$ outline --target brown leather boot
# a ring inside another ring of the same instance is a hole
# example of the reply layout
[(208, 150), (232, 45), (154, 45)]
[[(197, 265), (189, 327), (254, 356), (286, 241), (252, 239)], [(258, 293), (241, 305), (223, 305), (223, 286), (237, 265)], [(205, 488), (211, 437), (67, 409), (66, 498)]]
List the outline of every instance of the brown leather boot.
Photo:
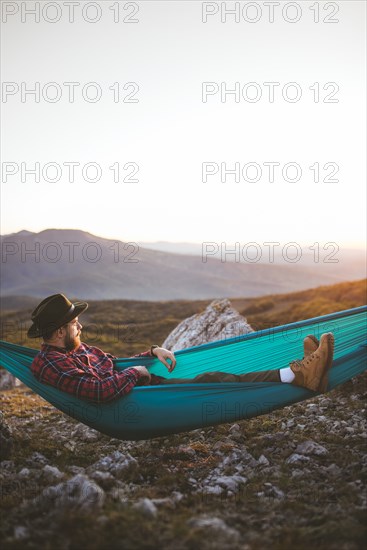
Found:
[(307, 335), (304, 340), (304, 357), (306, 357), (316, 351), (319, 346), (319, 342), (317, 338), (313, 335)]
[(295, 375), (295, 379), (292, 383), (299, 386), (304, 387), (313, 391), (324, 392), (326, 389), (328, 381), (328, 371), (332, 363), (333, 355), (333, 347), (334, 338), (331, 333), (326, 333), (321, 336), (320, 343), (316, 351), (307, 356), (302, 361), (298, 360), (290, 362), (290, 367)]

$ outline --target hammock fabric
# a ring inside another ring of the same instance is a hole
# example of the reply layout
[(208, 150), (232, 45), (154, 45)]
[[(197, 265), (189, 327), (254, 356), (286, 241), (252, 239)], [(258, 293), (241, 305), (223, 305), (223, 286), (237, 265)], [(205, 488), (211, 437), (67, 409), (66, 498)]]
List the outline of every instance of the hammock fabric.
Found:
[[(135, 387), (127, 396), (105, 404), (95, 404), (80, 400), (53, 387), (38, 382), (31, 373), (29, 367), (37, 351), (0, 340), (0, 364), (34, 391), (63, 412), (83, 423), (111, 437), (127, 440), (141, 440), (239, 420), (256, 416), (315, 396), (314, 392), (290, 384), (276, 383), (196, 383)], [(237, 374), (248, 372), (282, 368), (289, 365), (289, 361), (303, 357), (303, 338), (311, 333), (319, 338), (322, 333), (332, 331), (335, 336), (335, 351), (333, 364), (329, 377), (329, 390), (366, 370), (366, 332), (367, 306), (352, 309), (260, 331), (175, 352), (177, 360), (175, 375), (184, 378), (191, 378), (203, 372), (220, 370)], [(130, 366), (145, 365), (155, 374), (170, 376), (158, 359), (144, 358), (119, 359), (115, 361), (116, 368), (121, 370)]]

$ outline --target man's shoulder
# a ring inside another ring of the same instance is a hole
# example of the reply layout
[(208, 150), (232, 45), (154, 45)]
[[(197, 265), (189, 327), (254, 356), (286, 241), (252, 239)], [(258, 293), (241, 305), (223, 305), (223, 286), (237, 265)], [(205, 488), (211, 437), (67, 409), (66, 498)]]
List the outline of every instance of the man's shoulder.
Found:
[(52, 354), (67, 355), (71, 353), (71, 351), (75, 353), (88, 351), (93, 348), (82, 342), (79, 346), (75, 349), (70, 351), (65, 348), (63, 348), (51, 345), (46, 344), (42, 344), (41, 350), (38, 352), (41, 354)]
[(59, 352), (55, 347), (42, 345), (41, 350), (37, 353), (33, 359), (31, 366), (31, 372), (36, 375), (48, 364), (54, 364), (59, 359), (65, 356), (65, 352), (63, 355), (61, 348)]
[(60, 360), (75, 357), (79, 355), (93, 355), (101, 357), (108, 355), (102, 350), (94, 346), (90, 346), (82, 342), (76, 350), (69, 351), (64, 348), (59, 348), (55, 346), (44, 344), (42, 345), (41, 349), (35, 357), (33, 361), (56, 360)]
[(47, 362), (52, 361), (59, 360), (66, 357), (66, 351), (61, 348), (56, 348), (55, 346), (51, 346), (43, 344), (39, 352), (35, 356), (32, 363), (32, 367), (34, 368), (43, 364)]
[(66, 356), (67, 354), (67, 350), (63, 348), (59, 348), (55, 346), (44, 344), (43, 344), (38, 354), (39, 357), (54, 356)]
[[(69, 354), (68, 350), (54, 346), (46, 344), (42, 344), (40, 351), (37, 354), (34, 359), (34, 362), (37, 361), (52, 360), (50, 359), (57, 360), (67, 358)], [(75, 352), (85, 353), (85, 345), (81, 344)]]

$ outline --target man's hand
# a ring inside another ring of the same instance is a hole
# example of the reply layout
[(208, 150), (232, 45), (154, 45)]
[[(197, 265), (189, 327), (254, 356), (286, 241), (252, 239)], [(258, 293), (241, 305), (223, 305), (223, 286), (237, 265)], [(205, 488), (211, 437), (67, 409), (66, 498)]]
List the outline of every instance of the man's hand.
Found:
[[(158, 347), (157, 347), (152, 350), (153, 355), (156, 357), (165, 365), (169, 372), (173, 371), (176, 365), (176, 360), (173, 352), (170, 351), (164, 348)], [(171, 361), (171, 363), (168, 362), (167, 359)]]
[(148, 370), (143, 366), (135, 366), (137, 367), (132, 367), (139, 372), (139, 379), (137, 385), (140, 386), (149, 385), (151, 380), (151, 376)]

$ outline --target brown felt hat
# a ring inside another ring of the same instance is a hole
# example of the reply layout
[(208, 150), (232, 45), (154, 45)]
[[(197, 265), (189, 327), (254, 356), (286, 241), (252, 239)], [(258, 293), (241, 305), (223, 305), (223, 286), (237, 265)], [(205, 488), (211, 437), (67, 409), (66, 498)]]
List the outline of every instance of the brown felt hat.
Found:
[(88, 308), (88, 303), (84, 302), (76, 302), (72, 303), (67, 297), (62, 294), (55, 294), (44, 299), (36, 308), (32, 313), (31, 318), (33, 323), (28, 332), (28, 338), (35, 338), (40, 337), (61, 327), (75, 318)]

